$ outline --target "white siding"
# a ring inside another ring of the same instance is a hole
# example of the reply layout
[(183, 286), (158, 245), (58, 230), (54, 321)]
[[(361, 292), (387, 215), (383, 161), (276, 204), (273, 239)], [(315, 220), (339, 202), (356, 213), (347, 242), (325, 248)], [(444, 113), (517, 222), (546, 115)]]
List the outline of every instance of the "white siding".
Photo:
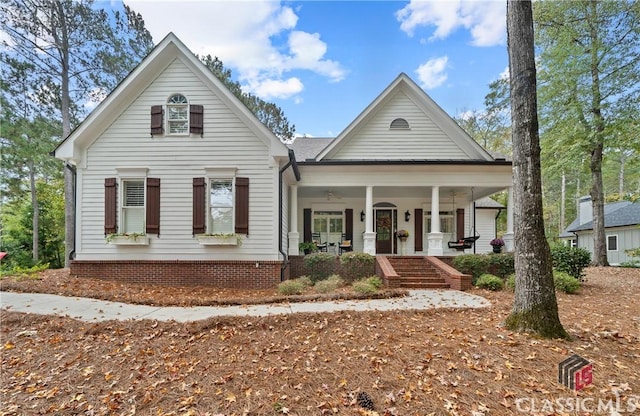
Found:
[[(450, 138), (402, 91), (398, 91), (388, 102), (350, 137), (345, 137), (346, 142), (331, 159), (348, 159), (399, 160), (417, 159), (440, 160), (453, 159), (458, 160), (469, 159), (465, 152)], [(404, 118), (410, 123), (410, 129), (389, 129), (390, 123), (397, 118)]]
[[(607, 256), (608, 262), (612, 265), (618, 265), (621, 263), (633, 260), (635, 258), (628, 256), (625, 252), (625, 250), (632, 249), (640, 247), (640, 229), (635, 226), (629, 226), (631, 227), (610, 228), (605, 230), (605, 238), (609, 236), (616, 235), (617, 237), (618, 249), (614, 251), (607, 250)], [(593, 259), (594, 248), (593, 231), (590, 230), (585, 232), (579, 232), (578, 241), (578, 246), (587, 250), (591, 253)]]
[[(166, 69), (86, 151), (86, 168), (78, 168), (79, 193), (82, 197), (78, 200), (79, 234), (78, 259), (262, 259), (278, 259), (277, 240), (277, 194), (278, 167), (270, 164), (268, 148), (214, 93), (177, 58)], [(249, 177), (249, 235), (239, 247), (201, 246), (192, 236), (192, 178), (205, 176), (205, 167), (237, 167), (236, 177)], [(117, 177), (116, 167), (148, 167), (147, 177), (161, 178), (160, 238), (152, 236), (149, 245), (140, 247), (106, 245), (103, 232), (104, 218), (104, 177)], [(150, 137), (150, 106), (164, 104), (172, 93), (183, 93), (191, 104), (204, 105), (204, 135)]]
[(476, 209), (476, 220), (477, 232), (481, 237), (475, 242), (476, 249), (476, 253), (487, 253), (492, 252), (493, 248), (489, 243), (495, 236), (495, 217), (497, 213), (497, 210), (481, 209)]

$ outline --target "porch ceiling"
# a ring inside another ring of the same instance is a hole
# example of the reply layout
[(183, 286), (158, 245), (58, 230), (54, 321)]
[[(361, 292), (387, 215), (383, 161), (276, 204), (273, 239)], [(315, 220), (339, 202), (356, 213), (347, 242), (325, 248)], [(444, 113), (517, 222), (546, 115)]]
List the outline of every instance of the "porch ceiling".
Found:
[[(302, 186), (298, 189), (298, 198), (325, 198), (329, 200), (335, 200), (343, 198), (360, 198), (364, 199), (366, 196), (366, 187), (362, 186), (324, 186), (320, 187)], [(384, 186), (373, 186), (373, 196), (375, 200), (384, 199), (414, 197), (422, 197), (430, 199), (431, 195), (431, 187), (427, 186), (423, 187), (408, 187), (396, 186), (392, 187)], [(471, 190), (467, 187), (440, 187), (440, 198), (448, 200), (452, 192), (455, 192), (455, 198), (461, 200), (470, 199), (471, 195)], [(485, 187), (474, 188), (474, 198), (478, 199), (501, 191), (505, 188)]]

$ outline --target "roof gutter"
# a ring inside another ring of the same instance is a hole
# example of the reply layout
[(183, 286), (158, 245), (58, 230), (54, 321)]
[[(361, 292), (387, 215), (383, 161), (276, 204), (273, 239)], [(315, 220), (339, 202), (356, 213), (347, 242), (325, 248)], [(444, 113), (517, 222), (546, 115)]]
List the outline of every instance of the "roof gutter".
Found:
[(306, 159), (308, 160), (297, 162), (302, 166), (317, 166), (358, 165), (477, 165), (482, 166), (486, 165), (511, 166), (513, 162), (502, 159), (498, 159), (490, 161), (470, 160), (325, 160), (317, 161), (313, 159)]
[(278, 249), (283, 258), (280, 274), (280, 281), (285, 281), (285, 271), (288, 266), (289, 262), (288, 256), (286, 252), (284, 252), (282, 243), (283, 237), (283, 173), (290, 167), (292, 167), (296, 181), (300, 181), (301, 178), (297, 163), (296, 163), (294, 151), (292, 149), (288, 149), (288, 154), (289, 160), (279, 171), (279, 222), (278, 245)]

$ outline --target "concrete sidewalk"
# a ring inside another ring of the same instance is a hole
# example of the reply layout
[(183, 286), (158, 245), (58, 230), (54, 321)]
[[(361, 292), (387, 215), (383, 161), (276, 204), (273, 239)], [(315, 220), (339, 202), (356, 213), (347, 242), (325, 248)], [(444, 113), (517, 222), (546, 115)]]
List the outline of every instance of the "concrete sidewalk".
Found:
[(149, 319), (150, 320), (188, 322), (223, 316), (250, 316), (255, 317), (303, 312), (312, 313), (343, 311), (366, 311), (419, 310), (438, 308), (480, 308), (490, 306), (490, 302), (481, 297), (454, 290), (412, 290), (407, 297), (386, 299), (288, 303), (242, 306), (161, 307), (120, 303), (86, 298), (68, 297), (48, 294), (0, 292), (0, 308), (4, 310), (47, 315), (61, 315), (88, 322), (94, 322), (110, 320)]

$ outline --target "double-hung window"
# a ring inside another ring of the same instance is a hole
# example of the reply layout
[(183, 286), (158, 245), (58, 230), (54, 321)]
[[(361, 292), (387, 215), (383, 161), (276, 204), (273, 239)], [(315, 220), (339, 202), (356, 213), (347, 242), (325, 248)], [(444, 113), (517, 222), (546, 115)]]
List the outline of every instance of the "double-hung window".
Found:
[(123, 233), (145, 233), (145, 179), (127, 179), (122, 181), (121, 229)]
[[(453, 228), (454, 220), (453, 212), (449, 211), (440, 211), (439, 216), (440, 214), (440, 232), (445, 233), (453, 233), (454, 227)], [(425, 215), (425, 229), (427, 233), (431, 233), (431, 211), (427, 211)]]
[(221, 234), (234, 233), (234, 204), (233, 179), (211, 179), (209, 186), (209, 209), (208, 228), (212, 234)]
[(608, 235), (607, 238), (607, 250), (610, 251), (618, 251), (618, 236), (616, 235)]
[(207, 177), (193, 177), (193, 234), (248, 234), (249, 230), (249, 179), (245, 177), (235, 177), (236, 168), (206, 168)]
[(105, 224), (104, 229), (105, 235), (118, 233), (123, 234), (160, 234), (160, 178), (147, 177), (147, 168), (116, 168), (119, 177), (105, 178)]
[(181, 94), (174, 94), (169, 99), (167, 105), (167, 121), (169, 134), (185, 134), (189, 133), (189, 109), (188, 102), (185, 96)]

